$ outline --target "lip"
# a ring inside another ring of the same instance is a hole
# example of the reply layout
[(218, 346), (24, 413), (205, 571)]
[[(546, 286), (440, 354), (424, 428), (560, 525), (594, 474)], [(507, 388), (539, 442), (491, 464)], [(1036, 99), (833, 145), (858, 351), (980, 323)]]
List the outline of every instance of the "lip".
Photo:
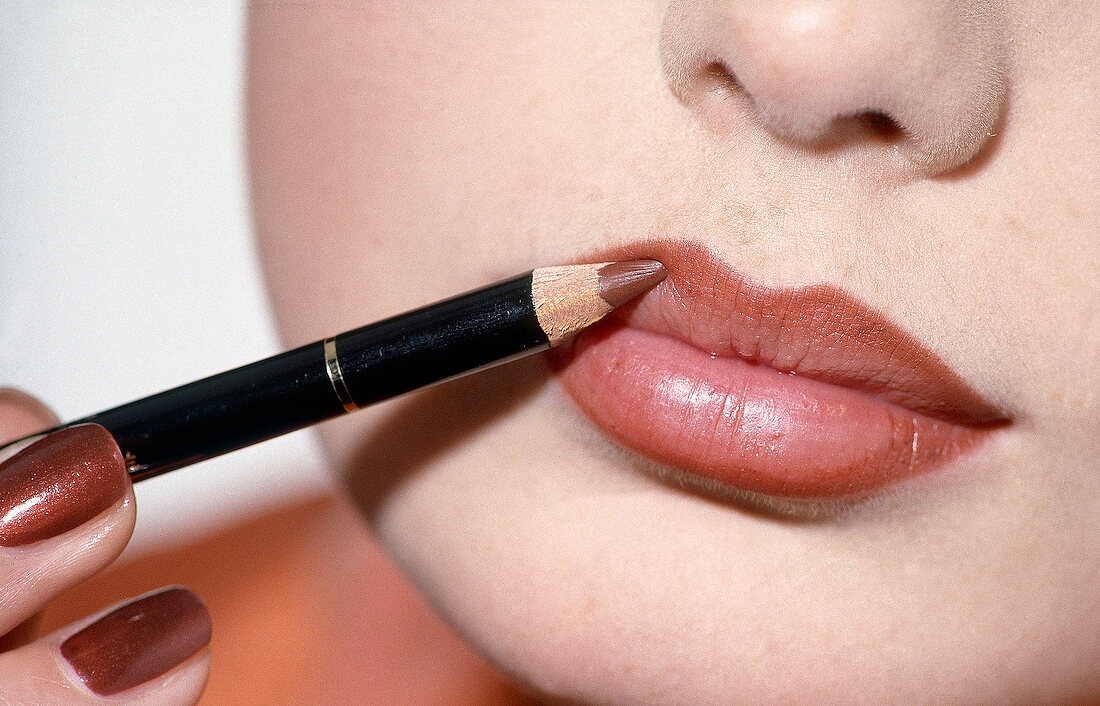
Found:
[(670, 274), (662, 284), (555, 354), (553, 364), (565, 389), (593, 422), (625, 447), (661, 463), (732, 488), (770, 496), (804, 499), (855, 497), (935, 469), (976, 448), (1009, 419), (921, 342), (884, 316), (837, 287), (823, 284), (791, 289), (770, 288), (751, 281), (697, 243), (650, 242), (599, 253), (599, 259), (656, 258), (664, 263)]

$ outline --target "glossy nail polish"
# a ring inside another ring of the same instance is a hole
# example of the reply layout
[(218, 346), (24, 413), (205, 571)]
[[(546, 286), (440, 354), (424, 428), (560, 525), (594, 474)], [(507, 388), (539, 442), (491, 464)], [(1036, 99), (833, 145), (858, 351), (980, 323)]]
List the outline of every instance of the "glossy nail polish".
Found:
[(124, 496), (127, 486), (125, 464), (117, 443), (103, 427), (86, 423), (49, 434), (0, 464), (0, 545), (9, 547), (24, 545), (56, 536), (81, 525), (108, 509)]
[(210, 617), (205, 605), (198, 596), (186, 588), (172, 587), (141, 597), (114, 610), (70, 637), (61, 644), (60, 651), (89, 689), (102, 696), (114, 694), (141, 684), (164, 674), (196, 653), (209, 643), (212, 631)]

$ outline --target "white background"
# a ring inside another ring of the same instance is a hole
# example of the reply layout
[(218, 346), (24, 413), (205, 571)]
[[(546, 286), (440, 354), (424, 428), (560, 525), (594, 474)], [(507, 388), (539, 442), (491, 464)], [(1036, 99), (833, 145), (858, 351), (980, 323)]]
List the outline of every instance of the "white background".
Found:
[[(0, 2), (0, 385), (16, 386), (40, 396), (65, 419), (73, 419), (277, 352), (278, 346), (252, 244), (243, 143), (244, 7), (218, 3), (120, 3), (116, 2)], [(326, 485), (312, 435), (302, 432), (138, 484), (139, 518), (131, 553), (189, 538), (318, 491)]]

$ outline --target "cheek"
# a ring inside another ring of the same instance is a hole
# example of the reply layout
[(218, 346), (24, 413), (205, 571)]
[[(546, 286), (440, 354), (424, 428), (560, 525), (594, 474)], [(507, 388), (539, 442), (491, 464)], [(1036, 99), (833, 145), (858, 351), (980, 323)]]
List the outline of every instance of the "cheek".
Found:
[[(280, 304), (298, 308), (307, 291), (281, 292), (283, 281), (331, 282), (382, 267), (386, 280), (368, 284), (366, 311), (337, 291), (325, 308), (342, 312), (332, 318), (350, 324), (401, 309), (392, 289), (440, 296), (539, 264), (572, 257), (582, 248), (624, 231), (634, 231), (629, 214), (647, 207), (640, 194), (659, 192), (656, 179), (641, 159), (654, 145), (654, 111), (675, 110), (671, 96), (655, 99), (657, 58), (648, 44), (659, 22), (659, 14), (630, 9), (631, 31), (610, 33), (605, 28), (623, 26), (625, 8), (609, 2), (580, 12), (570, 4), (468, 3), (396, 10), (370, 9), (365, 15), (337, 9), (303, 12), (293, 18), (302, 42), (278, 41), (288, 8), (268, 17), (261, 8), (254, 12), (250, 58), (249, 134), (258, 228), (274, 245), (264, 253)], [(308, 241), (308, 248), (279, 241), (280, 232)], [(610, 222), (608, 205), (614, 203), (623, 215)], [(320, 327), (296, 316), (295, 340), (301, 325)], [(648, 56), (651, 62), (623, 61), (624, 56)]]

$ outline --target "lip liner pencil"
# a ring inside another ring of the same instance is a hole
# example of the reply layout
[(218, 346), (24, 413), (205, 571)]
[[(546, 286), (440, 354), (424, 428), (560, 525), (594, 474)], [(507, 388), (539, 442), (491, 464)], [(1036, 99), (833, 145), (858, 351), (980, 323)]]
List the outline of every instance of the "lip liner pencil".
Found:
[(125, 457), (131, 479), (137, 481), (247, 446), (440, 381), (442, 381), (549, 349), (665, 279), (665, 266), (654, 260), (634, 261), (540, 268), (526, 274), (102, 412), (62, 426), (92, 423), (104, 426), (116, 439)]

